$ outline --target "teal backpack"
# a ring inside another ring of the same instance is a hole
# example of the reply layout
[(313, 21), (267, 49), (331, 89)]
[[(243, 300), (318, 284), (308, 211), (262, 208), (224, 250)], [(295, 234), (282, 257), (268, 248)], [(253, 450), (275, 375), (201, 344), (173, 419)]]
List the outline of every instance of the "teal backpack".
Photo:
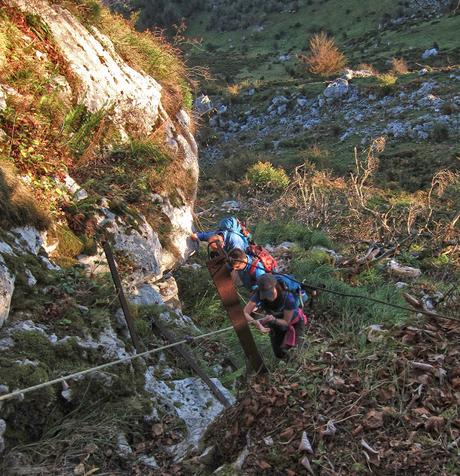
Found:
[(294, 276), (288, 275), (274, 274), (276, 279), (288, 292), (292, 293), (295, 298), (297, 307), (303, 309), (304, 306), (309, 298), (308, 294), (306, 292), (297, 281)]
[(234, 217), (227, 217), (223, 219), (218, 223), (218, 231), (226, 231), (236, 233), (244, 238), (248, 241), (250, 241), (252, 236), (245, 226), (238, 218)]

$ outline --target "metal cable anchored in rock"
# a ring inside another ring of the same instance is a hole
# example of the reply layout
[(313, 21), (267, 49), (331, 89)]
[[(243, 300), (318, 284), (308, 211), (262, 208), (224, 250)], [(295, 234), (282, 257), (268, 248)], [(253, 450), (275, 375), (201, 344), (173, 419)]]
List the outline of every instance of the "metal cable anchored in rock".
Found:
[(0, 396), (0, 401), (4, 401), (16, 397), (20, 397), (24, 394), (59, 383), (100, 370), (122, 363), (130, 361), (141, 357), (145, 357), (152, 354), (184, 344), (222, 333), (233, 329), (233, 325), (228, 327), (207, 333), (194, 337), (189, 337), (174, 343), (166, 345), (140, 353), (103, 364), (58, 378), (50, 381), (45, 382), (23, 389), (14, 391)]

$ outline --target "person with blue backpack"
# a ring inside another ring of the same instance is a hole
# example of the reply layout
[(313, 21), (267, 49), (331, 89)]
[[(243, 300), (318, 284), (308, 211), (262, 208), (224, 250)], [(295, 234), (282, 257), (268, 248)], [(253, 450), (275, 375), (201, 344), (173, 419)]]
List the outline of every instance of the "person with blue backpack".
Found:
[(207, 241), (211, 252), (216, 252), (220, 246), (227, 253), (236, 248), (246, 250), (249, 245), (250, 234), (246, 230), (243, 224), (236, 217), (228, 217), (221, 220), (218, 225), (217, 230), (194, 233), (189, 237), (195, 241)]
[[(270, 333), (272, 348), (276, 357), (285, 358), (289, 349), (298, 345), (299, 339), (303, 332), (308, 319), (303, 310), (303, 304), (308, 297), (298, 282), (288, 275), (275, 275), (266, 273), (257, 279), (257, 289), (243, 310), (248, 323), (254, 323), (262, 333)], [(250, 315), (257, 310), (263, 311), (267, 316), (259, 321), (255, 319)]]

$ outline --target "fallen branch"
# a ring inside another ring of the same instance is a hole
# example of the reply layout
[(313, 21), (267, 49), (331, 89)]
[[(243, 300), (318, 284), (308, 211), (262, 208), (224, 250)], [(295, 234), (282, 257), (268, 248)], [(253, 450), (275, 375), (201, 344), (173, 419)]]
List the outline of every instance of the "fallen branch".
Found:
[(446, 316), (439, 315), (439, 314), (426, 308), (422, 302), (413, 296), (407, 293), (403, 293), (403, 297), (409, 305), (418, 310), (423, 314), (429, 316), (429, 317), (447, 319), (459, 322), (459, 320), (455, 318), (450, 318)]
[[(392, 255), (405, 243), (411, 238), (412, 238), (416, 235), (410, 234), (400, 242), (380, 255), (377, 254), (381, 251), (381, 248), (374, 244), (369, 247), (366, 253), (363, 257), (354, 259), (354, 264), (347, 267), (338, 268), (339, 271), (350, 272), (353, 274), (359, 274), (363, 268), (368, 269), (374, 266), (378, 263)], [(350, 260), (343, 263), (345, 265), (353, 262), (353, 260)]]

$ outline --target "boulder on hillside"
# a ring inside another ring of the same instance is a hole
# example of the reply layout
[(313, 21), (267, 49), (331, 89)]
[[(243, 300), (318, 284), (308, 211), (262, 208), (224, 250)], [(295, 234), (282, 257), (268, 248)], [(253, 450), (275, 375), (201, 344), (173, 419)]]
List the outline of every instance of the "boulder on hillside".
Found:
[(324, 91), (323, 94), (325, 97), (331, 100), (339, 99), (347, 95), (349, 90), (349, 84), (347, 80), (342, 78), (338, 78), (328, 85)]
[(278, 106), (283, 104), (287, 104), (289, 101), (290, 100), (286, 97), (281, 95), (279, 96), (275, 96), (273, 97), (271, 102), (273, 106)]
[(308, 99), (302, 96), (298, 98), (297, 99), (297, 105), (301, 108), (303, 108), (307, 106), (308, 104)]
[(197, 114), (202, 115), (206, 114), (213, 110), (213, 105), (210, 99), (207, 95), (201, 95), (195, 99), (194, 104), (194, 110)]
[(422, 59), (427, 59), (431, 57), (437, 56), (439, 52), (437, 48), (432, 48), (425, 50), (422, 54)]
[(350, 69), (346, 68), (344, 72), (344, 78), (348, 80), (350, 80), (356, 77), (368, 77), (375, 76), (375, 73), (372, 71), (367, 69), (355, 70)]

